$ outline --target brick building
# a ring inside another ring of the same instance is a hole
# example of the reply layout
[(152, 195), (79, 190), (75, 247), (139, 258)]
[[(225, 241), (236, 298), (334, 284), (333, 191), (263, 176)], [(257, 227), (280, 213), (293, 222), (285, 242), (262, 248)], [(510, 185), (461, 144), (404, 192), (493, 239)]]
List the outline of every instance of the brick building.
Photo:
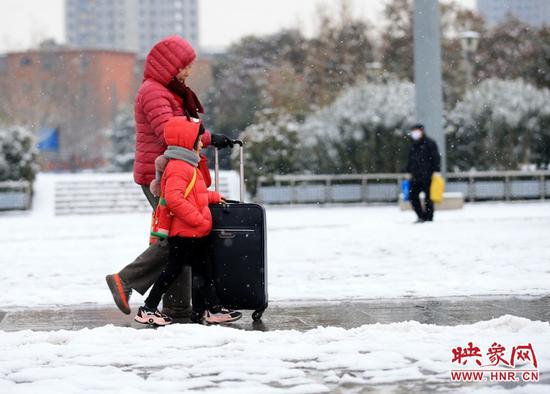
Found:
[[(116, 113), (124, 107), (133, 107), (135, 96), (143, 75), (143, 60), (137, 58), (135, 53), (110, 50), (68, 48), (49, 44), (34, 50), (10, 53), (0, 56), (0, 118), (4, 117), (10, 122), (27, 125), (40, 137), (41, 131), (57, 129), (58, 149), (45, 149), (40, 154), (43, 169), (63, 169), (96, 168), (105, 165), (110, 148), (110, 142), (106, 132), (111, 126)], [(213, 82), (210, 56), (198, 56), (188, 83), (203, 101)]]
[(54, 46), (24, 52), (10, 53), (0, 57), (0, 114), (4, 114), (9, 121), (27, 125), (37, 132), (45, 128), (58, 128), (59, 148), (57, 152), (44, 152), (42, 159), (44, 168), (78, 168), (97, 167), (104, 164), (109, 144), (105, 131), (111, 124), (117, 110), (126, 105), (132, 105), (139, 80), (136, 76), (136, 58), (135, 53), (105, 50), (92, 50), (70, 49)]

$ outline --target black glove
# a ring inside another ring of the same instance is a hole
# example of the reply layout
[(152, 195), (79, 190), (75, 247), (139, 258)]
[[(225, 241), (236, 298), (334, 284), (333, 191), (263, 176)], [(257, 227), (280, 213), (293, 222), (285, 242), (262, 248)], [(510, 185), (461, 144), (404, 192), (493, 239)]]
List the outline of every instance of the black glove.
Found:
[(219, 149), (222, 149), (228, 147), (232, 148), (234, 144), (234, 142), (226, 136), (222, 134), (216, 134), (212, 133), (211, 136), (211, 144), (215, 147)]

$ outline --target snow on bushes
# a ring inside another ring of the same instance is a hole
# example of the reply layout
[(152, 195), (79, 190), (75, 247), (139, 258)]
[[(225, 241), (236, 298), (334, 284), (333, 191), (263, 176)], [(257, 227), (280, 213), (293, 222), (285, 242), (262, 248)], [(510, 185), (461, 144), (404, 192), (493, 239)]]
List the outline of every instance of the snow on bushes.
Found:
[[(299, 124), (295, 117), (287, 113), (273, 110), (264, 110), (257, 114), (259, 121), (255, 124), (248, 126), (240, 136), (245, 143), (244, 158), (247, 189), (250, 193), (255, 193), (258, 179), (260, 175), (286, 174), (304, 171), (299, 131)], [(234, 168), (238, 168), (238, 149), (233, 149)]]
[(37, 150), (35, 146), (35, 140), (32, 133), (28, 130), (20, 126), (6, 126), (0, 125), (0, 181), (15, 180), (15, 181), (22, 180), (33, 181), (38, 170), (37, 157)]
[(348, 89), (332, 103), (307, 118), (301, 132), (305, 143), (311, 151), (310, 168), (313, 172), (337, 173), (392, 172), (401, 170), (408, 148), (408, 142), (404, 135), (414, 120), (414, 85), (408, 82), (392, 81), (385, 84), (376, 84), (362, 83)]
[(135, 125), (133, 108), (129, 107), (120, 111), (115, 118), (113, 125), (112, 130), (108, 130), (107, 134), (111, 141), (112, 147), (109, 154), (112, 170), (117, 171), (132, 171), (135, 157)]
[[(255, 189), (257, 178), (262, 175), (297, 173), (346, 173), (401, 172), (404, 168), (410, 144), (407, 131), (415, 121), (415, 97), (414, 84), (407, 82), (391, 81), (386, 84), (361, 83), (347, 89), (332, 103), (308, 115), (302, 123), (293, 116), (272, 110), (264, 110), (259, 122), (248, 127), (241, 137), (247, 141), (246, 160), (251, 189)], [(468, 93), (446, 116), (444, 128), (447, 134), (448, 167), (453, 170), (521, 169), (527, 167), (547, 168), (550, 162), (550, 90), (539, 89), (521, 80), (504, 80), (490, 79), (482, 82)]]
[(482, 82), (476, 87), (468, 92), (449, 115), (447, 122), (449, 167), (462, 170), (469, 170), (473, 168), (480, 170), (493, 169), (517, 169), (530, 165), (546, 168), (550, 162), (550, 91), (546, 89), (539, 89), (521, 80), (507, 80), (489, 79)]

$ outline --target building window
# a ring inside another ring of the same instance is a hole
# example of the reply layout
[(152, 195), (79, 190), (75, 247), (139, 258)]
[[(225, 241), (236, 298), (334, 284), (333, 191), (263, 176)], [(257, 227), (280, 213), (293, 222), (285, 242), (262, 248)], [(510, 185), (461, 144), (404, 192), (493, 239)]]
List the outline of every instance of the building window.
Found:
[(81, 84), (80, 88), (80, 97), (82, 98), (86, 98), (89, 94), (89, 90), (87, 85), (85, 84)]
[(81, 73), (85, 73), (88, 69), (90, 64), (90, 60), (89, 56), (85, 54), (81, 54), (80, 57), (80, 71)]
[(7, 62), (7, 57), (5, 56), (0, 56), (0, 72), (6, 72), (8, 67)]
[(24, 82), (21, 84), (22, 90), (25, 94), (31, 94), (33, 89), (33, 87), (32, 83), (28, 82)]
[(32, 65), (32, 59), (30, 57), (24, 56), (20, 59), (20, 65), (23, 66), (28, 66)]
[(42, 55), (41, 60), (42, 69), (46, 71), (53, 69), (55, 66), (56, 59), (56, 55), (53, 53), (46, 53)]

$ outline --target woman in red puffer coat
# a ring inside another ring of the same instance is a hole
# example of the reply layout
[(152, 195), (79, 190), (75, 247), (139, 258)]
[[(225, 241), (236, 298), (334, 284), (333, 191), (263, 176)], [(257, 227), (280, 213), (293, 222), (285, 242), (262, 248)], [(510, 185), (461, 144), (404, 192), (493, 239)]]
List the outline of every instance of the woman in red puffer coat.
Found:
[[(141, 188), (154, 210), (159, 200), (151, 193), (149, 186), (155, 177), (155, 160), (166, 151), (167, 146), (164, 136), (164, 127), (167, 121), (175, 116), (188, 115), (199, 119), (199, 114), (205, 112), (195, 93), (184, 82), (190, 74), (193, 62), (196, 57), (195, 51), (187, 41), (178, 36), (169, 36), (156, 44), (148, 54), (144, 67), (144, 77), (136, 97), (134, 110), (136, 125), (136, 148), (134, 168), (134, 180)], [(133, 288), (143, 295), (157, 278), (165, 265), (168, 254), (164, 241), (150, 247), (132, 263), (128, 265), (118, 273), (106, 276), (106, 280), (118, 308), (127, 315), (131, 312), (128, 302)], [(205, 147), (211, 144), (218, 148), (231, 147), (233, 142), (224, 135), (205, 132), (201, 141)], [(201, 155), (199, 169), (208, 187), (211, 182), (205, 156)], [(167, 298), (184, 309), (189, 306), (189, 300), (182, 300), (180, 294)], [(190, 277), (181, 281), (187, 288), (190, 281)], [(169, 302), (165, 302), (164, 309), (170, 309)], [(187, 289), (183, 288), (181, 294), (187, 294)]]
[[(149, 192), (149, 185), (155, 177), (155, 159), (165, 151), (166, 145), (163, 134), (165, 124), (170, 118), (187, 114), (195, 118), (199, 118), (199, 113), (204, 113), (202, 105), (194, 92), (184, 82), (190, 74), (193, 63), (196, 57), (195, 51), (187, 41), (178, 36), (170, 36), (157, 43), (148, 54), (144, 67), (144, 78), (136, 97), (134, 110), (136, 125), (136, 148), (134, 168), (134, 181), (139, 184), (154, 208), (156, 204)], [(230, 139), (222, 135), (211, 135), (207, 130), (202, 137), (203, 147), (208, 147), (211, 143), (218, 148), (222, 148), (233, 145)], [(205, 179), (207, 186), (211, 183), (205, 157), (201, 156), (201, 164), (199, 168)]]

